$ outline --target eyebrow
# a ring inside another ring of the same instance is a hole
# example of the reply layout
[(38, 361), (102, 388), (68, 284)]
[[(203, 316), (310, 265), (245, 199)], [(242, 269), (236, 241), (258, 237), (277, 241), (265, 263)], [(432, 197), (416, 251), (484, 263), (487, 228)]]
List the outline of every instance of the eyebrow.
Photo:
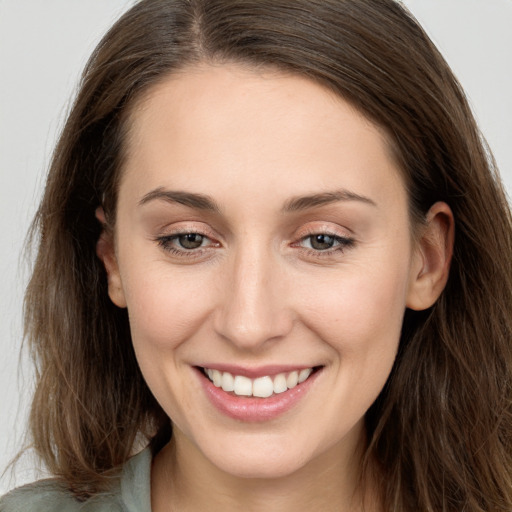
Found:
[[(377, 204), (371, 199), (344, 189), (328, 192), (324, 192), (306, 196), (300, 196), (289, 199), (282, 208), (282, 213), (288, 213), (306, 210), (312, 208), (330, 204), (342, 201), (357, 201), (377, 207)], [(162, 187), (159, 187), (143, 196), (139, 203), (140, 207), (154, 200), (162, 200), (171, 203), (177, 203), (195, 209), (220, 213), (221, 209), (212, 197), (207, 195), (189, 192), (168, 190)]]
[(216, 202), (209, 196), (201, 194), (168, 190), (160, 187), (148, 193), (139, 201), (139, 205), (141, 206), (155, 200), (162, 200), (171, 203), (177, 203), (191, 208), (208, 211), (219, 213), (220, 209)]
[(378, 206), (373, 200), (369, 198), (344, 189), (336, 190), (336, 191), (320, 193), (311, 195), (292, 198), (286, 202), (282, 210), (285, 213), (301, 211), (341, 201), (355, 201), (364, 203), (376, 207)]

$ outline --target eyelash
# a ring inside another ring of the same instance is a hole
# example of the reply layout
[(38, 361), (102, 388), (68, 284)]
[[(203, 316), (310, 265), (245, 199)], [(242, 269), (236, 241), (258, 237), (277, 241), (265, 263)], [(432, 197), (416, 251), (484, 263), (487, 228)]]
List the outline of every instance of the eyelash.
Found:
[[(201, 237), (205, 240), (212, 240), (209, 236), (197, 231), (187, 230), (188, 231), (178, 232), (171, 235), (158, 236), (155, 241), (166, 251), (175, 256), (182, 257), (199, 257), (203, 254), (204, 250), (211, 246), (204, 247), (202, 246), (194, 249), (187, 249), (185, 248), (179, 249), (173, 245), (179, 238), (189, 235), (196, 235)], [(210, 244), (214, 247), (217, 247), (221, 244), (215, 243)]]
[[(159, 246), (169, 253), (175, 256), (187, 258), (197, 258), (202, 256), (204, 251), (212, 247), (218, 247), (221, 245), (217, 242), (212, 242), (211, 238), (207, 235), (197, 231), (190, 230), (188, 231), (178, 232), (171, 235), (158, 236), (155, 240)], [(302, 236), (299, 241), (292, 244), (292, 247), (298, 247), (302, 252), (306, 252), (310, 256), (317, 258), (323, 258), (332, 256), (338, 253), (342, 253), (347, 249), (349, 249), (355, 245), (355, 241), (353, 238), (341, 236), (325, 231), (315, 231)], [(210, 240), (211, 244), (192, 249), (183, 248), (179, 249), (173, 244), (180, 238), (188, 235), (196, 235), (202, 237), (203, 241)], [(323, 236), (333, 239), (335, 246), (322, 250), (316, 250), (312, 248), (303, 247), (302, 244), (309, 239), (310, 240), (314, 237)]]
[[(301, 251), (305, 251), (308, 255), (318, 259), (331, 257), (337, 254), (341, 254), (355, 245), (355, 241), (353, 238), (337, 235), (328, 231), (315, 231), (309, 233), (301, 238), (299, 241), (293, 244), (294, 247), (299, 247)], [(302, 244), (307, 240), (311, 241), (314, 237), (318, 237), (321, 236), (332, 238), (336, 246), (328, 248), (324, 250), (316, 250), (312, 248), (303, 247)]]

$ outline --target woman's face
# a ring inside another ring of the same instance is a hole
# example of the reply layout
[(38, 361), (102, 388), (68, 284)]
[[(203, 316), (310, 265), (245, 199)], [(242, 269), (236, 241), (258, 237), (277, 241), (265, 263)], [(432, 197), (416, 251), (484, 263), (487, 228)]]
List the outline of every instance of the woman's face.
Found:
[(308, 79), (271, 72), (256, 72), (235, 65), (203, 66), (180, 71), (151, 90), (132, 112), (127, 158), (120, 185), (114, 248), (108, 268), (110, 297), (119, 307), (127, 307), (136, 356), (150, 389), (172, 420), (178, 447), (234, 475), (249, 477), (280, 477), (330, 456), (346, 460), (352, 456), (364, 437), (363, 417), (385, 383), (395, 360), (404, 311), (413, 293), (421, 262), (411, 238), (407, 197), (403, 182), (381, 131), (341, 99)]

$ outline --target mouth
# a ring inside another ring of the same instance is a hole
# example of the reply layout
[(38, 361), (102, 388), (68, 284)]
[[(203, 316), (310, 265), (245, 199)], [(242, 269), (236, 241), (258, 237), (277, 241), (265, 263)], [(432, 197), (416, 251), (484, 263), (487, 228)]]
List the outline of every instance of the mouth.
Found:
[(216, 368), (206, 366), (202, 367), (196, 366), (195, 370), (206, 396), (214, 407), (223, 415), (235, 420), (246, 423), (260, 423), (275, 420), (303, 403), (323, 372), (324, 366), (300, 367), (267, 366), (256, 369), (241, 368), (228, 365), (216, 365)]
[(288, 391), (293, 389), (307, 381), (310, 377), (321, 369), (321, 365), (316, 367), (303, 368), (285, 372), (278, 373), (274, 375), (266, 375), (255, 378), (210, 368), (200, 368), (205, 377), (217, 388), (221, 388), (225, 392), (234, 396), (243, 397), (268, 398)]

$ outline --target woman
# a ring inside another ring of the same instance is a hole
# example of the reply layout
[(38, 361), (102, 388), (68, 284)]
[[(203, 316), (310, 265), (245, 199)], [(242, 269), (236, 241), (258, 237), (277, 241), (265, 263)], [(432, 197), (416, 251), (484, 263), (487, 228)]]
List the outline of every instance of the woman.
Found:
[(37, 360), (39, 383), (30, 416), (34, 446), (57, 479), (16, 490), (1, 501), (2, 510), (280, 510), (457, 511), (510, 510), (511, 264), (512, 222), (504, 194), (461, 89), (438, 51), (404, 8), (392, 0), (253, 1), (141, 1), (112, 28), (93, 55), (57, 149), (34, 228), (41, 234), (38, 256), (26, 298), (26, 327)]

